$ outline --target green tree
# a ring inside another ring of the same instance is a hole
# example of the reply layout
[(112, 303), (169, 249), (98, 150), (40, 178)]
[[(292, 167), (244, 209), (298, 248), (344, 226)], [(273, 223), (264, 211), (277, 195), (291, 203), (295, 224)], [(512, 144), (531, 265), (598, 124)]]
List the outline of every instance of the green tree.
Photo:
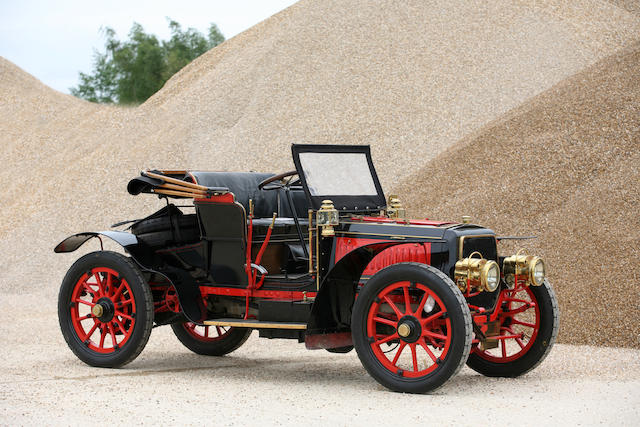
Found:
[(114, 30), (108, 27), (104, 31), (106, 40), (104, 52), (94, 52), (94, 67), (92, 74), (79, 73), (79, 86), (69, 89), (73, 95), (92, 102), (107, 103), (134, 104), (143, 102), (159, 90), (170, 77), (194, 59), (226, 40), (215, 24), (210, 25), (208, 38), (192, 27), (184, 31), (178, 22), (169, 20), (171, 39), (160, 42), (156, 36), (145, 33), (141, 25), (134, 23), (130, 31), (128, 40), (123, 42), (118, 40)]

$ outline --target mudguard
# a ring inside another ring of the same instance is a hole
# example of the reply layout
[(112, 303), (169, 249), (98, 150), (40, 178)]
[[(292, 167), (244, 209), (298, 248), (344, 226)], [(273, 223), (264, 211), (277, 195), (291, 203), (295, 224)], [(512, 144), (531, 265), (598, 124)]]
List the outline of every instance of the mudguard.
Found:
[(96, 232), (83, 232), (67, 237), (54, 248), (54, 253), (66, 253), (75, 251), (90, 239), (95, 238), (106, 237), (121, 245), (137, 264), (145, 271), (158, 274), (165, 278), (175, 289), (182, 311), (189, 321), (199, 323), (204, 320), (206, 313), (198, 286), (190, 275), (175, 268), (170, 268), (159, 271), (154, 268), (153, 254), (144, 244), (139, 242), (135, 235), (127, 232), (117, 231), (100, 231)]
[(374, 257), (387, 248), (398, 245), (410, 243), (425, 243), (422, 241), (404, 240), (402, 241), (382, 241), (378, 243), (372, 243), (359, 247), (348, 253), (332, 267), (322, 281), (320, 288), (313, 305), (307, 327), (306, 335), (325, 334), (333, 334), (341, 332), (350, 332), (351, 314), (351, 309), (355, 299), (357, 286), (364, 270)]
[(85, 232), (76, 234), (68, 237), (59, 243), (54, 250), (55, 253), (66, 253), (75, 251), (87, 241), (95, 237), (104, 236), (109, 238), (119, 244), (125, 249), (132, 246), (138, 245), (138, 240), (136, 236), (128, 232), (116, 231), (99, 231), (97, 232)]

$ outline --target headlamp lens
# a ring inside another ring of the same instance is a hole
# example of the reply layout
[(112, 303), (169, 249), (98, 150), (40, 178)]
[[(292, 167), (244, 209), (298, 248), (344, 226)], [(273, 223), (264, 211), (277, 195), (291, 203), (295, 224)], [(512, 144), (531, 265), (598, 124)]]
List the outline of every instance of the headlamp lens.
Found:
[(497, 289), (499, 283), (500, 277), (500, 273), (498, 265), (496, 263), (492, 263), (489, 268), (487, 272), (487, 290), (491, 292)]
[(535, 264), (534, 266), (533, 277), (535, 283), (539, 285), (544, 281), (545, 277), (545, 269), (543, 261), (540, 258)]

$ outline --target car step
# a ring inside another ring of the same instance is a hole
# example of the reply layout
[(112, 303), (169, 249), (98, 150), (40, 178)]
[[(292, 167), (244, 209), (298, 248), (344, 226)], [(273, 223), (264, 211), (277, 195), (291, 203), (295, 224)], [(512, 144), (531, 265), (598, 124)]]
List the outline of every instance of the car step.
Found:
[(307, 328), (307, 324), (305, 323), (282, 322), (268, 321), (263, 321), (252, 319), (246, 319), (221, 318), (219, 319), (207, 320), (203, 322), (204, 325), (209, 326), (223, 326), (242, 327), (260, 329), (294, 329), (303, 330)]

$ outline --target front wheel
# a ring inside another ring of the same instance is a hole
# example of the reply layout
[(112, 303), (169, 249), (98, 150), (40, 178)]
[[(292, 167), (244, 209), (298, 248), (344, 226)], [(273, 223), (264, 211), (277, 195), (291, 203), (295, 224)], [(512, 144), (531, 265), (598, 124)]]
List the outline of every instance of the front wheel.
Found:
[(246, 328), (215, 326), (203, 326), (188, 322), (183, 323), (176, 323), (171, 325), (173, 332), (181, 343), (190, 350), (197, 354), (213, 356), (221, 356), (229, 353), (240, 347), (249, 337), (252, 330)]
[(416, 263), (399, 263), (381, 270), (368, 281), (357, 297), (352, 314), (352, 334), (355, 348), (364, 367), (379, 383), (392, 390), (400, 392), (421, 393), (432, 391), (440, 386), (459, 371), (466, 361), (471, 347), (472, 331), (471, 315), (463, 296), (453, 282), (442, 272), (430, 266)]
[(525, 374), (539, 365), (550, 351), (555, 341), (558, 331), (558, 320), (559, 312), (557, 299), (549, 283), (545, 280), (541, 287), (520, 285), (515, 290), (503, 290), (501, 295), (502, 301), (497, 319), (500, 338), (495, 348), (483, 349), (478, 345), (473, 348), (467, 363), (470, 368), (486, 376), (493, 377), (515, 377)]
[(58, 313), (61, 330), (66, 342), (77, 357), (89, 365), (100, 367), (118, 367), (130, 362), (137, 357), (146, 344), (151, 333), (153, 318), (153, 301), (150, 289), (142, 274), (131, 259), (115, 252), (100, 251), (87, 254), (74, 263), (63, 280), (58, 298)]

